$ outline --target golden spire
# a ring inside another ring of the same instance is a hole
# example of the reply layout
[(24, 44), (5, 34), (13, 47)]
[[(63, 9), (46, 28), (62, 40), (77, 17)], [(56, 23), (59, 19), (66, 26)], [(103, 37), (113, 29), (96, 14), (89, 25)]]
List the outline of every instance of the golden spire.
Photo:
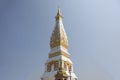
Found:
[(58, 11), (56, 17), (55, 16), (56, 20), (56, 21), (61, 19), (61, 21), (63, 17), (62, 16), (60, 11), (60, 7), (58, 7)]
[(55, 18), (56, 18), (56, 22), (55, 27), (52, 34), (50, 43), (50, 47), (53, 48), (58, 46), (62, 46), (67, 49), (68, 47), (68, 42), (65, 30), (64, 31), (64, 26), (62, 22), (62, 16), (60, 10), (60, 8), (58, 8), (58, 10), (57, 14)]

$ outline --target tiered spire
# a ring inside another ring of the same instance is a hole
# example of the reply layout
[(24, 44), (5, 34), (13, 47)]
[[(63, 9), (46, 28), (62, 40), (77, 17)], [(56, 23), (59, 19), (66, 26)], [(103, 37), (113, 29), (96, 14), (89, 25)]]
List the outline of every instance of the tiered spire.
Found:
[(68, 49), (68, 42), (65, 30), (64, 31), (64, 26), (62, 20), (63, 17), (62, 16), (60, 10), (60, 8), (58, 8), (58, 11), (56, 17), (55, 16), (56, 22), (55, 27), (52, 34), (50, 42), (50, 47), (53, 48), (59, 46), (61, 46), (67, 49)]
[[(44, 80), (69, 80), (69, 78), (72, 80), (77, 80), (77, 78), (73, 71), (73, 67), (72, 62), (70, 59), (70, 55), (68, 51), (68, 42), (65, 30), (64, 31), (64, 26), (62, 20), (63, 18), (60, 11), (60, 8), (58, 8), (58, 11), (56, 16), (55, 17), (55, 21), (56, 21), (54, 29), (52, 33), (52, 35), (50, 41), (50, 49), (51, 47), (48, 57), (48, 59), (45, 64), (45, 71), (41, 79)], [(70, 75), (72, 77), (69, 77)]]

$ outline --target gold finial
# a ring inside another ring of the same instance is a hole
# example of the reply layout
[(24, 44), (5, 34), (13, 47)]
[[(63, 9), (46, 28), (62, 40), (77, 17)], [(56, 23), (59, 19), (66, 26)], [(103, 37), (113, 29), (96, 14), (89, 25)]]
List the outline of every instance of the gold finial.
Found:
[(58, 5), (58, 11), (56, 16), (56, 20), (59, 20), (63, 18), (60, 11), (60, 7)]
[(57, 15), (61, 15), (60, 8), (58, 5), (58, 11)]

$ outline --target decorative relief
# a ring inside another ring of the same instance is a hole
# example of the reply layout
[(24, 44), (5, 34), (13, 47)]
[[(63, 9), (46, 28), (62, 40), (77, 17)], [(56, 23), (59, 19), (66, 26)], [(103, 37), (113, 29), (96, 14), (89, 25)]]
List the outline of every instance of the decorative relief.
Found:
[[(63, 27), (62, 20), (59, 23), (56, 23), (56, 26), (55, 27), (51, 37), (51, 35), (50, 46), (52, 48), (56, 47), (56, 46), (60, 46), (60, 45), (66, 48), (66, 49), (68, 49), (68, 40), (67, 40), (66, 32), (64, 31), (64, 26)], [(61, 15), (60, 14), (57, 15), (57, 17), (61, 17)], [(61, 18), (62, 19), (62, 18)]]
[(58, 70), (59, 66), (58, 65), (58, 61), (55, 61), (54, 64), (54, 70)]
[(57, 61), (52, 61), (48, 63), (47, 64), (47, 70), (49, 73), (52, 69), (52, 65), (54, 68), (54, 70), (58, 70), (59, 66), (59, 62)]
[[(58, 46), (62, 45), (63, 47), (68, 48), (68, 41), (67, 40), (62, 33), (60, 34), (59, 35), (57, 31), (55, 32), (54, 32), (51, 38), (50, 47), (53, 48), (57, 46)], [(61, 35), (63, 36), (60, 36)]]
[(56, 57), (54, 56), (62, 55), (68, 58), (70, 58), (70, 55), (62, 51), (59, 51), (51, 54), (49, 54), (49, 58)]
[(72, 64), (68, 61), (64, 61), (64, 68), (66, 71), (68, 66), (68, 70), (71, 70), (72, 72)]
[(49, 64), (47, 64), (47, 71), (50, 72), (51, 70), (51, 65)]
[[(57, 60), (53, 61), (52, 61), (48, 63), (47, 64), (47, 70), (49, 73), (52, 69), (52, 65), (54, 69), (54, 70), (58, 70), (59, 68), (59, 61)], [(63, 65), (63, 69), (66, 70), (67, 70), (67, 66), (69, 70), (72, 70), (72, 64), (68, 61), (62, 61), (64, 62)]]
[(68, 76), (66, 72), (62, 70), (60, 71), (58, 71), (56, 75), (55, 73), (55, 80), (62, 80), (66, 79), (67, 80)]
[(65, 62), (64, 65), (64, 69), (67, 70), (67, 66)]

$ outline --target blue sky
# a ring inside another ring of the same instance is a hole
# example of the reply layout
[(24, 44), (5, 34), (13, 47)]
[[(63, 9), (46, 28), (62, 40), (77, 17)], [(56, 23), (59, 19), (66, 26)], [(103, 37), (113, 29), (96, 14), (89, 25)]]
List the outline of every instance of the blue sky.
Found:
[(74, 65), (74, 71), (80, 80), (120, 80), (120, 58), (119, 60), (120, 52), (120, 1), (118, 0), (0, 0), (0, 80), (39, 80), (41, 76), (44, 71), (44, 64), (48, 57), (48, 54), (50, 50), (49, 46), (50, 38), (52, 32), (55, 24), (55, 20), (54, 18), (57, 12), (58, 5), (60, 6), (61, 10), (61, 12), (64, 18), (63, 21), (68, 38), (69, 42), (69, 52), (71, 55), (71, 60), (73, 61)]

